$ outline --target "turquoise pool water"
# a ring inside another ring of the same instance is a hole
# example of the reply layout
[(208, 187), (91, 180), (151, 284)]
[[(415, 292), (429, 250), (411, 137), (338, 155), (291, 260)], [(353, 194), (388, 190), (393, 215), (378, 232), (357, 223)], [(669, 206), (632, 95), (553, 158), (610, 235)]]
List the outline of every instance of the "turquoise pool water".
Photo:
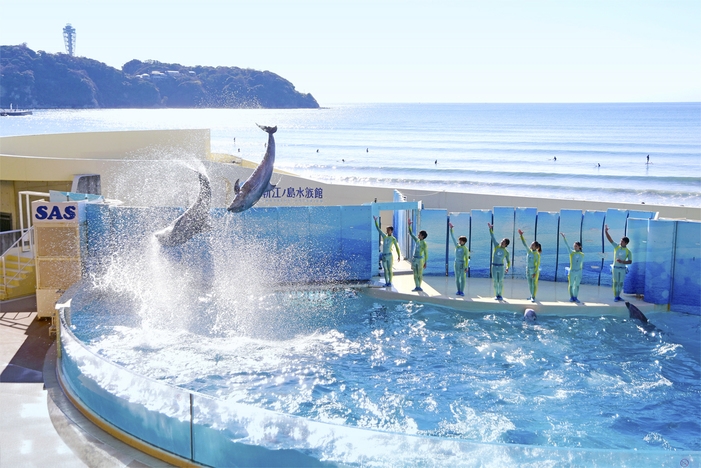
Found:
[(650, 313), (651, 328), (633, 321), (614, 317), (547, 317), (526, 325), (516, 313), (466, 312), (415, 303), (377, 301), (350, 289), (327, 289), (314, 291), (276, 292), (260, 297), (219, 298), (213, 295), (200, 296), (193, 306), (175, 308), (178, 319), (164, 320), (120, 298), (96, 298), (87, 293), (74, 297), (70, 320), (73, 333), (97, 354), (137, 374), (226, 401), (332, 424), (397, 433), (489, 443), (502, 443), (565, 448), (688, 451), (701, 451), (701, 319), (697, 316), (669, 313)]

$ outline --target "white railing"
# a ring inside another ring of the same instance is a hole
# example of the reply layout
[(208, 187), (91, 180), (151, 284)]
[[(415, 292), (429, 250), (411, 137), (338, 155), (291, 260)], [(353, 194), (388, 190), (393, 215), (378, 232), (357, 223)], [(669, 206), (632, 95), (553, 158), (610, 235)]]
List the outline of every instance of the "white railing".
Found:
[[(18, 192), (19, 200), (19, 209), (20, 229), (24, 235), (25, 230), (29, 230), (32, 226), (31, 203), (30, 197), (44, 197), (49, 198), (51, 194), (43, 192), (23, 191)], [(22, 252), (27, 252), (29, 249), (29, 245), (23, 242), (19, 245)]]
[[(2, 292), (7, 292), (8, 285), (13, 281), (18, 280), (28, 266), (32, 265), (35, 257), (34, 244), (34, 229), (30, 226), (22, 235), (9, 249), (0, 256), (0, 262), (2, 274)], [(8, 277), (7, 271), (7, 262), (6, 257), (10, 255), (16, 255), (17, 259), (17, 269), (11, 277)], [(23, 252), (31, 252), (26, 256), (21, 255)], [(25, 251), (23, 247), (25, 245), (28, 247)]]

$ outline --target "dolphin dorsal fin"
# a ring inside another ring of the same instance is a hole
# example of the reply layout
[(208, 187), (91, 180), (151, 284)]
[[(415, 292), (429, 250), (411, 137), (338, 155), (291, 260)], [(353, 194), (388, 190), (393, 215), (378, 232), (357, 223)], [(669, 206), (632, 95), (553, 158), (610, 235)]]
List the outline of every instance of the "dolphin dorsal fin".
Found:
[(270, 184), (270, 182), (264, 191), (264, 193), (268, 192), (274, 189), (275, 189), (276, 185)]
[(235, 194), (238, 194), (240, 191), (240, 187), (239, 180), (241, 179), (237, 179), (234, 185), (234, 190)]

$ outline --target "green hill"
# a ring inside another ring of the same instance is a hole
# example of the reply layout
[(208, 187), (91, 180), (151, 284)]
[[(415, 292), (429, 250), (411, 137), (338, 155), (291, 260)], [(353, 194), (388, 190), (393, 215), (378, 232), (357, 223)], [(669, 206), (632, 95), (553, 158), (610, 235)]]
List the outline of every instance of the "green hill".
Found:
[(16, 108), (192, 108), (200, 107), (215, 108), (319, 108), (318, 104), (312, 95), (299, 93), (290, 82), (272, 72), (228, 67), (186, 66), (149, 61), (131, 60), (119, 70), (92, 59), (33, 51), (24, 45), (14, 46), (0, 46), (0, 108), (9, 108), (11, 103)]

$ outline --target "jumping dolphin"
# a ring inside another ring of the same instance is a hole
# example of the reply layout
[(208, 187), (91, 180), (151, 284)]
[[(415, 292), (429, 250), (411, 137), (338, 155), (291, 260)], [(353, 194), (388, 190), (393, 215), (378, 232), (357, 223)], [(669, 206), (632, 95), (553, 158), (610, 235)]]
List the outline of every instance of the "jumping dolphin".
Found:
[(626, 301), (625, 304), (629, 311), (629, 317), (633, 319), (636, 319), (640, 321), (644, 324), (648, 324), (648, 320), (644, 314), (634, 305)]
[(277, 130), (277, 126), (273, 127), (263, 126), (256, 124), (263, 130), (269, 134), (266, 153), (261, 163), (244, 183), (243, 186), (239, 186), (238, 178), (234, 186), (235, 198), (227, 210), (233, 212), (242, 212), (252, 207), (261, 197), (265, 193), (275, 188), (275, 185), (270, 184), (275, 158), (275, 143), (273, 135)]
[(206, 175), (198, 172), (200, 188), (197, 200), (180, 216), (170, 225), (164, 229), (155, 233), (154, 235), (162, 245), (170, 247), (180, 245), (186, 242), (198, 234), (211, 229), (209, 221), (209, 212), (212, 194), (209, 180)]
[(523, 320), (527, 322), (534, 322), (537, 320), (537, 316), (534, 310), (534, 309), (529, 308), (524, 311), (524, 313)]

